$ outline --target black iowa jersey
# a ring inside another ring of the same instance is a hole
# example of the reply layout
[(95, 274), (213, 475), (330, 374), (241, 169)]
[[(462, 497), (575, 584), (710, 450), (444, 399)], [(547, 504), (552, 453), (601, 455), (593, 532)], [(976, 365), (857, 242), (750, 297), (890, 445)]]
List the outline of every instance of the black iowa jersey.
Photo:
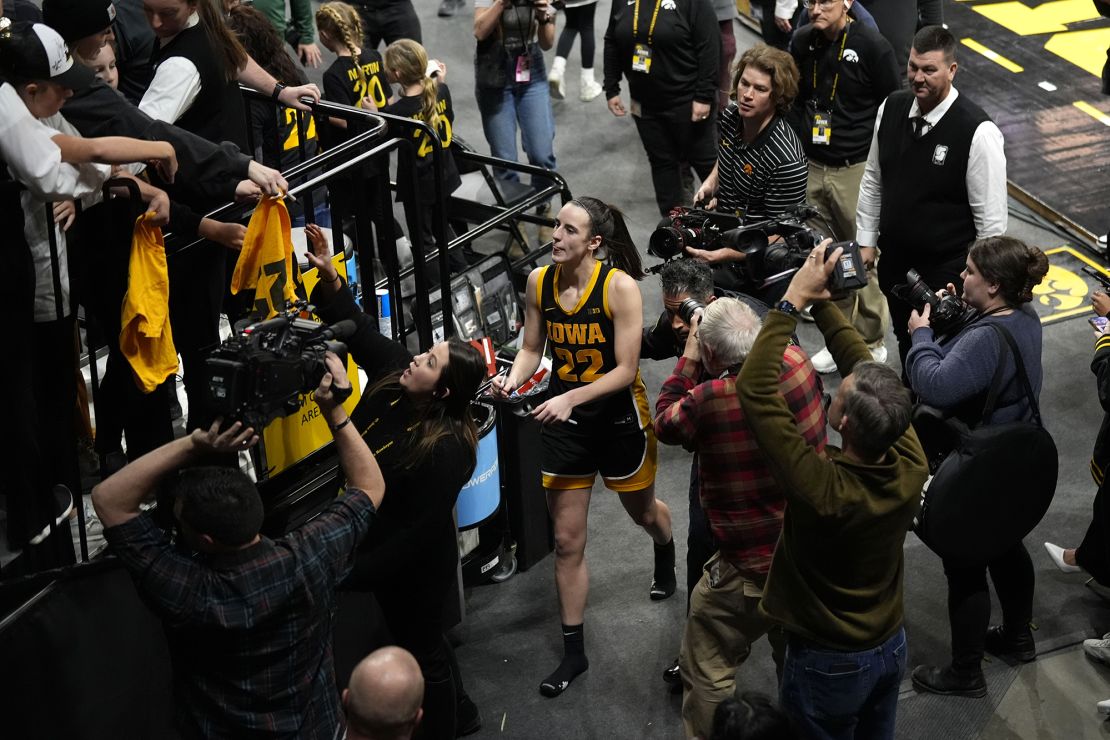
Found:
[[(376, 51), (364, 49), (357, 61), (352, 57), (338, 57), (323, 74), (324, 98), (329, 101), (361, 108), (362, 98), (370, 98), (378, 109), (385, 108), (392, 93), (392, 88), (387, 79), (381, 55)], [(349, 131), (331, 126), (324, 127), (323, 142), (326, 148), (331, 148), (352, 137)], [(357, 66), (361, 66), (363, 74), (359, 75)]]
[[(592, 276), (576, 307), (565, 307), (559, 304), (557, 286), (560, 266), (543, 266), (538, 281), (537, 300), (544, 322), (553, 365), (548, 394), (554, 396), (596, 381), (618, 366), (614, 347), (615, 326), (609, 306), (608, 295), (612, 279), (619, 271), (598, 261)], [(609, 396), (575, 407), (571, 417), (580, 427), (567, 429), (580, 433), (588, 432), (582, 426), (609, 424), (632, 431), (640, 431), (650, 422), (646, 391), (638, 370), (635, 379), (629, 387)]]
[[(450, 147), (453, 137), (453, 123), (455, 118), (450, 90), (446, 84), (442, 83), (437, 86), (437, 132), (442, 152), (444, 194), (449, 195), (462, 184)], [(434, 141), (428, 134), (418, 130), (412, 131), (403, 130), (391, 123), (390, 134), (395, 137), (411, 136), (414, 144), (415, 162), (420, 201), (426, 203), (435, 203), (433, 157)], [(423, 121), (422, 114), (423, 99), (421, 95), (402, 96), (392, 104), (381, 109), (384, 113)], [(398, 200), (408, 201), (412, 195), (411, 175), (408, 167), (400, 167), (397, 174), (397, 186)]]

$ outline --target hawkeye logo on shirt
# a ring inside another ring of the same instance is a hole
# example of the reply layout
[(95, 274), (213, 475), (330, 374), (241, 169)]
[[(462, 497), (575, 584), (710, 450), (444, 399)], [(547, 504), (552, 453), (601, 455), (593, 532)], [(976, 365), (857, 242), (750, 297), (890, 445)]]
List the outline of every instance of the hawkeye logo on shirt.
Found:
[(569, 344), (586, 345), (606, 342), (606, 338), (602, 332), (599, 324), (593, 322), (586, 324), (579, 323), (569, 324), (547, 320), (547, 336), (556, 344)]
[(666, 10), (670, 10), (672, 11), (676, 10), (676, 4), (675, 0), (663, 0), (661, 7)]
[(851, 49), (846, 49), (841, 57), (845, 61), (853, 63), (859, 63), (859, 58), (858, 53)]

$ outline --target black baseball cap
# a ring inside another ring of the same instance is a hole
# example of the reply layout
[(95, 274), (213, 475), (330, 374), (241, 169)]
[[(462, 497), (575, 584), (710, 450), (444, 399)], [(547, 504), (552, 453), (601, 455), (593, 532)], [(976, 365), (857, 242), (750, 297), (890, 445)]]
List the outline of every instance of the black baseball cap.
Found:
[(73, 90), (82, 90), (92, 85), (95, 79), (91, 70), (75, 62), (61, 36), (53, 29), (41, 23), (24, 23), (13, 24), (4, 46), (2, 74), (29, 80), (48, 80)]
[(116, 18), (116, 10), (111, 0), (42, 0), (43, 21), (58, 32), (68, 44), (86, 37), (105, 31)]

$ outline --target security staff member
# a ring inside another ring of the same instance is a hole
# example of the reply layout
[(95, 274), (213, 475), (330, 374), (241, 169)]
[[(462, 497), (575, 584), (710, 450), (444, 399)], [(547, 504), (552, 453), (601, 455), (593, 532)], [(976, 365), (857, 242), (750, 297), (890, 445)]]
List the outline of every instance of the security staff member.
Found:
[[(1006, 165), (1002, 134), (988, 115), (951, 85), (957, 70), (955, 37), (941, 26), (929, 26), (916, 33), (907, 68), (910, 90), (893, 93), (879, 108), (874, 134), (860, 190), (857, 214), (857, 240), (861, 247), (880, 247), (884, 259), (879, 275), (881, 289), (887, 296), (894, 285), (905, 282), (907, 269), (915, 268), (930, 287), (937, 290), (952, 282), (959, 290), (969, 247), (977, 239), (1004, 234), (1007, 224)], [(892, 323), (903, 361), (910, 345), (907, 324), (911, 307), (897, 299), (888, 301)]]
[[(863, 176), (878, 106), (901, 85), (892, 45), (875, 29), (848, 16), (854, 0), (817, 0), (809, 6), (810, 23), (798, 29), (789, 48), (799, 70), (799, 91), (789, 116), (808, 157), (807, 202), (818, 209), (826, 235), (838, 240), (855, 239), (855, 218), (860, 182)], [(883, 340), (888, 320), (887, 308), (876, 278), (865, 287), (837, 304), (868, 344), (876, 361), (885, 361), (886, 355)], [(814, 368), (826, 374), (837, 369), (828, 350), (821, 350), (812, 357)]]

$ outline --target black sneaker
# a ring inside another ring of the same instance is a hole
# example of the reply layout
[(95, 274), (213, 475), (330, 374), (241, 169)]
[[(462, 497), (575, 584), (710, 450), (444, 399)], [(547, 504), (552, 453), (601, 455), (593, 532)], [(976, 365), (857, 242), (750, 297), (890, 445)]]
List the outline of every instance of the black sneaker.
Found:
[(457, 703), (456, 708), (456, 737), (463, 737), (476, 733), (481, 729), (482, 723), (479, 710), (475, 703), (468, 696), (464, 695)]
[(987, 652), (1000, 657), (1008, 657), (1023, 662), (1033, 661), (1036, 657), (1036, 648), (1031, 626), (1025, 625), (1023, 629), (1013, 630), (1009, 629), (1002, 625), (990, 627), (985, 635), (984, 646)]
[(664, 682), (672, 686), (676, 684), (681, 685), (681, 676), (679, 663), (679, 659), (675, 657), (673, 664), (663, 671), (662, 677)]
[(677, 586), (675, 571), (675, 547), (673, 537), (665, 546), (654, 545), (654, 571), (652, 583), (649, 592), (650, 600), (657, 601), (666, 599), (674, 594)]
[[(63, 523), (67, 521), (74, 512), (74, 498), (67, 486), (60, 484), (53, 486), (51, 494), (51, 502), (54, 512), (54, 519), (53, 526), (60, 528)], [(29, 540), (29, 545), (39, 545), (50, 535), (52, 526), (49, 522), (41, 531)], [(68, 536), (70, 533), (68, 524), (63, 532)]]
[(912, 682), (915, 688), (930, 693), (949, 696), (962, 696), (974, 698), (986, 697), (987, 691), (985, 680), (981, 671), (966, 675), (957, 674), (951, 667), (942, 668), (934, 666), (921, 665), (915, 668), (912, 673)]

